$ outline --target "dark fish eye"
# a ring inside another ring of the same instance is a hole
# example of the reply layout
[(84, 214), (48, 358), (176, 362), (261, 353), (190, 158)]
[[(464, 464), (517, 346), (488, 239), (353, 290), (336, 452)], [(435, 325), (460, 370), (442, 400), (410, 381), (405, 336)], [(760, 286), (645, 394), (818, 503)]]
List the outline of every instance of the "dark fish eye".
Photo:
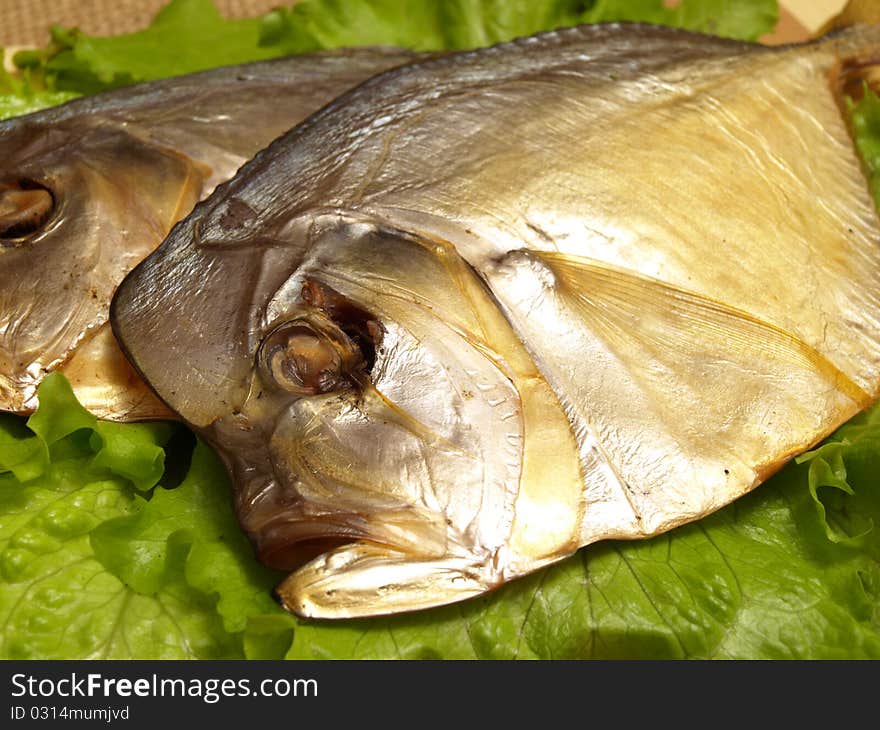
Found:
[(319, 314), (287, 321), (274, 328), (262, 341), (258, 354), (259, 366), (265, 380), (284, 391), (303, 396), (317, 395), (332, 392), (345, 387), (350, 381), (348, 376), (363, 368), (363, 358), (359, 349), (345, 333), (330, 321), (323, 321)]
[(43, 185), (27, 179), (14, 179), (10, 180), (0, 180), (0, 241), (23, 238), (38, 231), (51, 216), (55, 203), (52, 193)]

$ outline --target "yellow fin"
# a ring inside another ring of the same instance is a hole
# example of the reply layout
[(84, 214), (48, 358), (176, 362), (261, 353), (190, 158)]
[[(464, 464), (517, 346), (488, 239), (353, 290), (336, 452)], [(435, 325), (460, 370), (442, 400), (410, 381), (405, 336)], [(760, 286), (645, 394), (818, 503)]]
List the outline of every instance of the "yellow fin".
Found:
[(672, 365), (677, 359), (683, 368), (691, 364), (695, 344), (704, 349), (710, 342), (720, 357), (743, 368), (754, 369), (760, 363), (780, 368), (776, 373), (781, 376), (794, 370), (810, 370), (816, 372), (839, 392), (863, 408), (874, 400), (822, 354), (793, 334), (742, 311), (701, 295), (589, 259), (556, 253), (532, 253), (531, 255), (544, 261), (554, 273), (561, 288), (584, 317), (607, 338), (608, 343), (621, 350), (637, 336), (641, 348), (652, 353), (660, 361)]

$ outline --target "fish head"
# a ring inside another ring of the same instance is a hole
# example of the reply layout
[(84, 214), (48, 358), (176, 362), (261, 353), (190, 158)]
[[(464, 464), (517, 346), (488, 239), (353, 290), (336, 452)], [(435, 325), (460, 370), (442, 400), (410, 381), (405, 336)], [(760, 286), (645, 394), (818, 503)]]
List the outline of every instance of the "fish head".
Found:
[[(0, 123), (0, 275), (4, 283), (0, 297), (0, 409), (21, 412), (34, 410), (36, 388), (46, 371), (60, 369), (74, 360), (78, 351), (107, 328), (108, 306), (117, 283), (140, 260), (159, 244), (176, 220), (187, 213), (200, 197), (205, 171), (201, 165), (138, 136), (124, 124), (78, 114), (65, 119), (60, 108)], [(134, 374), (124, 368), (109, 368), (119, 386), (86, 384), (97, 396), (96, 405), (117, 399), (126, 401), (119, 409), (136, 409), (138, 398), (153, 402), (152, 415), (168, 413), (142, 385), (136, 394), (130, 390)], [(83, 362), (74, 364), (71, 372), (82, 373), (89, 369)]]
[[(451, 245), (383, 226), (377, 222), (330, 214), (292, 223), (275, 236), (227, 245), (199, 237), (200, 219), (182, 224), (162, 247), (123, 282), (113, 304), (113, 329), (131, 360), (164, 400), (216, 448), (233, 476), (237, 514), (264, 563), (293, 573), (278, 589), (285, 606), (300, 614), (326, 617), (368, 615), (439, 605), (480, 593), (501, 582), (525, 465), (524, 428), (540, 409), (525, 382), (537, 375), (485, 287)], [(546, 551), (572, 548), (568, 536)], [(564, 423), (559, 443), (571, 438)], [(550, 431), (561, 423), (550, 418), (545, 427)]]

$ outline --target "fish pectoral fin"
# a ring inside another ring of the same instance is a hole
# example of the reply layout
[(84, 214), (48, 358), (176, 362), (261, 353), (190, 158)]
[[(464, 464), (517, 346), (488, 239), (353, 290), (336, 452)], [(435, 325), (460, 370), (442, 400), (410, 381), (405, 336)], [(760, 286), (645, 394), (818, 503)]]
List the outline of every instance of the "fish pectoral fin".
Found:
[(605, 340), (620, 359), (636, 369), (643, 368), (646, 354), (654, 365), (663, 364), (682, 378), (697, 380), (702, 377), (698, 365), (707, 361), (707, 354), (730, 370), (741, 373), (744, 379), (760, 376), (790, 380), (797, 375), (804, 375), (831, 388), (863, 409), (874, 399), (833, 364), (827, 357), (792, 333), (727, 304), (630, 271), (625, 271), (591, 259), (564, 254), (529, 252), (531, 256), (541, 260), (554, 274), (562, 296), (579, 315), (583, 323)]
[(289, 576), (277, 587), (276, 592), (283, 606), (295, 614), (309, 618), (354, 618), (376, 616), (441, 606), (481, 594), (492, 587), (480, 562), (472, 558), (453, 556), (427, 560), (378, 545), (366, 543), (353, 543), (320, 556)]

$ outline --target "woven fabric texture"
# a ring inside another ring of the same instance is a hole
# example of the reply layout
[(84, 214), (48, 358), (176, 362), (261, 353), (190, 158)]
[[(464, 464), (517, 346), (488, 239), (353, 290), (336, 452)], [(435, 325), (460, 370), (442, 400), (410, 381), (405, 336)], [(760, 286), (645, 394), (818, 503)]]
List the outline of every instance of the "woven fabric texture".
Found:
[[(146, 27), (160, 8), (167, 4), (168, 0), (0, 0), (0, 45), (7, 46), (43, 45), (49, 41), (48, 27), (54, 23), (69, 27), (78, 27), (86, 33), (103, 35), (133, 32)], [(262, 14), (280, 5), (292, 4), (291, 0), (213, 0), (222, 14), (228, 17), (244, 17)]]

